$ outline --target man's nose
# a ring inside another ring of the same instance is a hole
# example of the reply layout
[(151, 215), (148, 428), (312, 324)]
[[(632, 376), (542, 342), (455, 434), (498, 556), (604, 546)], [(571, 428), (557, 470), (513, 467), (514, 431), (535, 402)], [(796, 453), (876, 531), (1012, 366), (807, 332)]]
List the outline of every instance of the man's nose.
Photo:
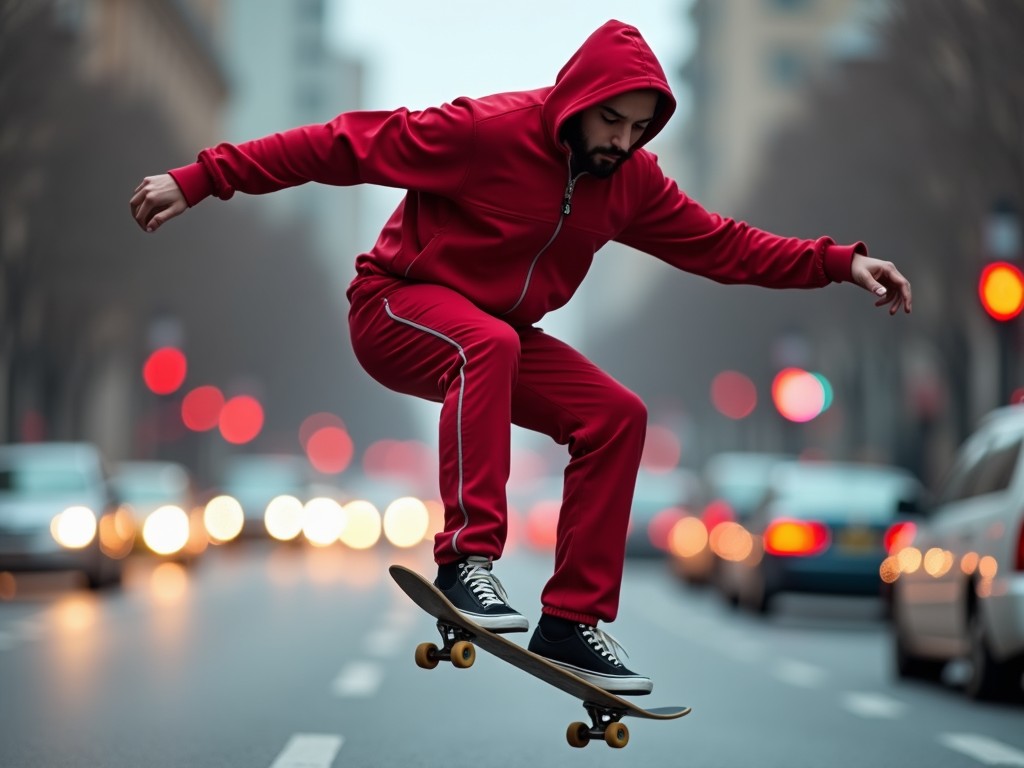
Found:
[(625, 126), (615, 131), (617, 132), (613, 134), (611, 142), (613, 146), (624, 151), (629, 149), (630, 145), (631, 132), (629, 126)]

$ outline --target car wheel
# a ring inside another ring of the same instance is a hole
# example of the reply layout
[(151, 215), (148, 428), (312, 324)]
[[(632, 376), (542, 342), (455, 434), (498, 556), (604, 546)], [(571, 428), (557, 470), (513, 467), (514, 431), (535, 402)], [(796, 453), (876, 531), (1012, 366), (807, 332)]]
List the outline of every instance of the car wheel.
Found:
[(971, 699), (1000, 701), (1024, 696), (1021, 687), (1022, 666), (1015, 661), (1001, 663), (992, 657), (989, 647), (983, 620), (979, 611), (975, 609), (971, 614), (968, 621), (970, 652), (971, 672), (964, 689)]
[(122, 584), (123, 570), (123, 565), (121, 561), (110, 561), (102, 560), (95, 569), (86, 572), (86, 578), (88, 589), (95, 591), (110, 588), (118, 587)]
[(747, 588), (741, 598), (744, 606), (753, 613), (764, 616), (771, 612), (774, 594), (768, 587), (766, 576), (760, 568), (755, 568), (752, 573), (750, 581)]

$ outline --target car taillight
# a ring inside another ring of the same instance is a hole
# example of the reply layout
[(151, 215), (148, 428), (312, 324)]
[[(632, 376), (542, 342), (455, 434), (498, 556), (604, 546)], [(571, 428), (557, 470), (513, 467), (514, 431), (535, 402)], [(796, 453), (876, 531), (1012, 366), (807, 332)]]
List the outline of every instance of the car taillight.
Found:
[(780, 519), (770, 523), (763, 536), (765, 553), (780, 556), (808, 556), (820, 553), (829, 546), (831, 538), (829, 528), (820, 522), (785, 519)]
[(883, 540), (884, 548), (888, 554), (894, 555), (907, 546), (911, 544), (916, 534), (917, 527), (915, 523), (906, 521), (896, 523), (889, 527), (884, 535)]

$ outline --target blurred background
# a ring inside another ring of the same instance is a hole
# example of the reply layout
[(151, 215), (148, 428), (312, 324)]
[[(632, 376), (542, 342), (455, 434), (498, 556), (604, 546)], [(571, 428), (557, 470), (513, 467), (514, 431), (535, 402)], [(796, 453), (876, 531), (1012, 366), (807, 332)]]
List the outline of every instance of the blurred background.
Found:
[[(350, 354), (344, 293), (356, 254), (368, 248), (397, 197), (391, 189), (304, 187), (261, 199), (210, 200), (153, 238), (142, 234), (128, 217), (127, 199), (142, 177), (188, 163), (200, 149), (223, 140), (242, 140), (360, 108), (420, 107), (465, 95), (545, 85), (591, 30), (613, 15), (639, 25), (664, 63), (683, 107), (673, 125), (651, 145), (679, 184), (706, 207), (779, 233), (868, 243), (873, 255), (893, 260), (914, 283), (915, 313), (891, 319), (849, 286), (805, 293), (719, 286), (613, 244), (606, 248), (577, 298), (547, 323), (646, 399), (652, 420), (678, 443), (672, 463), (695, 466), (724, 448), (775, 450), (894, 461), (930, 483), (947, 469), (953, 449), (986, 410), (1021, 397), (1019, 321), (993, 319), (979, 297), (979, 278), (989, 262), (1019, 259), (1022, 150), (1021, 4), (861, 0), (734, 0), (649, 3), (630, 12), (610, 2), (534, 15), (461, 2), (434, 12), (400, 2), (189, 0), (7, 0), (2, 4), (0, 192), (0, 438), (6, 441), (89, 440), (113, 459), (174, 459), (212, 483), (230, 455), (241, 452), (305, 452), (302, 425), (318, 414), (342, 426), (322, 440), (330, 477), (358, 466), (381, 438), (433, 442), (436, 411), (382, 390), (363, 373)], [(795, 386), (796, 406), (780, 403), (780, 371), (813, 372), (821, 385)]]
[[(402, 193), (378, 188), (305, 186), (264, 197), (211, 198), (151, 236), (130, 219), (128, 201), (140, 179), (189, 163), (208, 145), (246, 140), (357, 109), (421, 108), (466, 96), (546, 86), (593, 29), (612, 17), (637, 25), (663, 64), (681, 108), (651, 146), (669, 175), (706, 208), (780, 234), (867, 243), (873, 256), (893, 261), (914, 285), (914, 314), (892, 317), (851, 285), (796, 292), (718, 285), (613, 243), (602, 249), (577, 296), (542, 327), (576, 346), (646, 400), (651, 418), (628, 538), (622, 629), (641, 670), (657, 672), (659, 702), (694, 706), (681, 725), (638, 725), (632, 765), (675, 765), (684, 733), (693, 765), (838, 765), (846, 754), (868, 765), (1024, 765), (1019, 714), (1024, 692), (1024, 372), (1022, 365), (1024, 150), (1024, 0), (679, 0), (483, 3), (478, 0), (0, 0), (0, 680), (0, 763), (7, 765), (330, 765), (345, 738), (345, 764), (478, 764), (482, 749), (498, 764), (568, 765), (556, 724), (572, 707), (531, 680), (481, 657), (472, 689), (410, 672), (412, 645), (433, 625), (393, 588), (385, 566), (396, 561), (432, 573), (432, 537), (441, 525), (435, 440), (438, 408), (382, 389), (355, 362), (348, 337), (345, 286)], [(502, 574), (517, 607), (535, 619), (554, 548), (566, 452), (545, 438), (515, 430), (509, 491), (510, 523)], [(492, 752), (504, 708), (465, 706), (467, 691), (500, 689), (525, 726), (507, 754)], [(424, 709), (464, 717), (458, 746)], [(75, 572), (79, 582), (53, 581), (35, 572)], [(608, 766), (593, 746), (579, 764)]]

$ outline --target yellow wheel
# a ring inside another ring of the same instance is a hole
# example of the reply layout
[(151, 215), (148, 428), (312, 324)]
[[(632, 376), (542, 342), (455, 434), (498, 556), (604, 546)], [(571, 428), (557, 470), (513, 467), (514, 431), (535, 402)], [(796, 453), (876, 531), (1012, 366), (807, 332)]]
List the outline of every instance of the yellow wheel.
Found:
[(589, 728), (585, 723), (576, 721), (570, 724), (567, 730), (566, 736), (569, 745), (575, 748), (581, 748), (586, 747), (589, 742)]
[(454, 643), (451, 649), (451, 661), (454, 667), (466, 669), (472, 666), (476, 658), (475, 647), (470, 641), (459, 641)]
[(436, 645), (432, 643), (422, 643), (417, 646), (415, 654), (415, 662), (418, 667), (425, 669), (434, 669), (439, 663), (436, 656), (438, 649)]
[(625, 724), (619, 722), (609, 724), (604, 733), (604, 737), (607, 744), (613, 748), (619, 749), (624, 747), (628, 744), (629, 738), (629, 731)]

